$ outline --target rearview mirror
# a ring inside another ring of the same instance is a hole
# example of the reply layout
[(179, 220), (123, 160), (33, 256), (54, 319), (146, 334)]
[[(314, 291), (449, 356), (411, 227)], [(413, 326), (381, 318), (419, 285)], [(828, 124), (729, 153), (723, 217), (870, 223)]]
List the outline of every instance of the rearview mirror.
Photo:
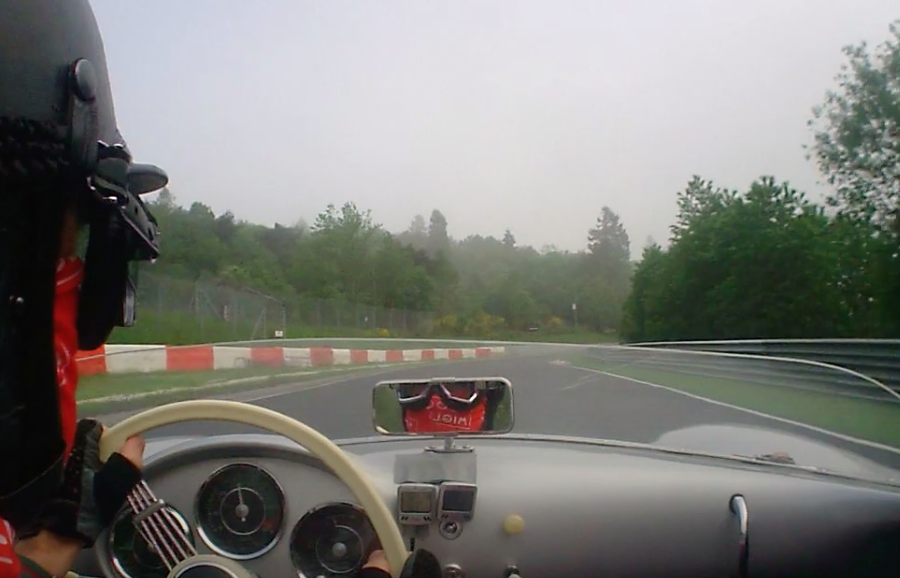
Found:
[(402, 380), (384, 381), (377, 383), (373, 391), (373, 424), (377, 432), (386, 435), (404, 435), (443, 436), (465, 434), (495, 434), (508, 432), (513, 428), (514, 419), (512, 386), (509, 380), (501, 377), (484, 378), (437, 378), (418, 380)]

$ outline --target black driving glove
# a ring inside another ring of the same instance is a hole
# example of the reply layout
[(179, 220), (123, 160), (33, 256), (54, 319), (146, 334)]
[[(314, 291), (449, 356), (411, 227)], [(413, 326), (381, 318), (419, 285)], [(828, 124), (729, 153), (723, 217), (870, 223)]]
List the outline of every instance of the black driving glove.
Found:
[(60, 536), (81, 540), (86, 548), (91, 547), (101, 532), (108, 527), (125, 502), (128, 494), (141, 479), (141, 471), (125, 457), (118, 453), (113, 453), (104, 465), (99, 459), (99, 443), (103, 428), (97, 420), (83, 419), (78, 422), (72, 451), (66, 464), (63, 481), (55, 496), (44, 505), (35, 521), (17, 532), (22, 539), (35, 535), (43, 529)]
[[(400, 578), (442, 578), (442, 570), (439, 562), (433, 553), (424, 549), (419, 549), (412, 552), (408, 557), (400, 574)], [(360, 570), (356, 578), (391, 578), (389, 573), (378, 568), (372, 567), (368, 567)]]

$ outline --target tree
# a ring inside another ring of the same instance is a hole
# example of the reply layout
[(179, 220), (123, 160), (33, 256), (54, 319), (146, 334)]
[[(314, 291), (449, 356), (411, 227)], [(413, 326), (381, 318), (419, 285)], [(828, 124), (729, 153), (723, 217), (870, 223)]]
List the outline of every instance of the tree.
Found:
[(276, 255), (269, 251), (260, 240), (256, 230), (251, 226), (240, 227), (236, 225), (228, 242), (228, 258), (219, 269), (218, 277), (229, 281), (241, 287), (253, 288), (269, 293), (285, 294), (290, 288), (283, 268), (279, 266), (279, 261)]
[(695, 178), (679, 199), (679, 212), (669, 251), (648, 247), (634, 274), (632, 293), (626, 301), (622, 332), (628, 339), (704, 339), (813, 337), (838, 335), (846, 331), (847, 310), (841, 296), (837, 235), (823, 208), (812, 203), (792, 187), (765, 176), (740, 195)]
[(588, 262), (587, 273), (589, 280), (582, 282), (579, 297), (581, 319), (597, 331), (616, 329), (621, 324), (622, 307), (628, 294), (631, 268), (630, 259), (630, 241), (626, 230), (619, 217), (611, 208), (604, 206), (595, 226), (588, 231)]
[(238, 231), (238, 226), (235, 221), (235, 217), (231, 211), (227, 211), (215, 219), (215, 223), (213, 229), (218, 238), (227, 245), (233, 240)]
[(195, 202), (191, 204), (187, 214), (196, 219), (211, 222), (215, 220), (215, 215), (212, 209), (207, 205), (199, 202)]
[(625, 303), (623, 319), (620, 331), (623, 339), (631, 341), (651, 340), (665, 334), (667, 329), (666, 292), (669, 273), (666, 269), (668, 263), (666, 254), (655, 241), (644, 248), (640, 262), (633, 275), (631, 291)]
[(414, 217), (410, 225), (409, 230), (410, 234), (418, 237), (421, 236), (423, 237), (427, 235), (428, 232), (426, 223), (424, 217), (420, 214), (414, 215)]
[(516, 249), (516, 240), (510, 229), (506, 228), (503, 239), (503, 245), (508, 249)]
[(433, 254), (440, 252), (448, 252), (450, 247), (450, 240), (447, 221), (441, 211), (434, 209), (431, 213), (428, 230), (428, 235), (429, 251)]
[(847, 303), (853, 303), (849, 311), (861, 331), (877, 336), (896, 335), (900, 332), (900, 231), (900, 19), (890, 26), (891, 38), (871, 54), (865, 43), (843, 49), (848, 60), (836, 78), (839, 87), (826, 93), (824, 103), (814, 109), (810, 125), (814, 133), (813, 155), (821, 171), (835, 188), (835, 193), (828, 198), (828, 204), (837, 210), (840, 229), (844, 234), (842, 246), (842, 277), (840, 282)]
[(375, 298), (372, 282), (372, 257), (376, 240), (382, 232), (380, 226), (373, 222), (370, 211), (361, 211), (353, 202), (347, 202), (338, 210), (332, 203), (318, 215), (312, 228), (312, 235), (318, 257), (328, 261), (317, 266), (324, 276), (342, 287), (344, 296), (353, 303), (371, 303)]
[(677, 204), (678, 210), (675, 222), (671, 228), (672, 240), (677, 241), (691, 232), (691, 226), (696, 220), (709, 217), (724, 209), (738, 194), (734, 191), (730, 191), (718, 188), (711, 183), (694, 174), (685, 189), (677, 194)]
[[(203, 280), (265, 294), (287, 303), (306, 303), (307, 318), (340, 320), (341, 327), (367, 319), (367, 328), (388, 319), (410, 319), (416, 316), (381, 315), (377, 308), (433, 312), (437, 318), (449, 318), (452, 322), (440, 326), (449, 331), (485, 331), (495, 336), (502, 330), (520, 331), (536, 325), (563, 331), (572, 324), (571, 303), (578, 300), (585, 326), (607, 329), (616, 325), (624, 295), (610, 288), (608, 279), (584, 266), (589, 260), (587, 251), (569, 252), (549, 248), (543, 253), (519, 244), (508, 228), (500, 239), (476, 235), (455, 243), (448, 234), (446, 220), (439, 210), (433, 211), (428, 223), (421, 215), (414, 218), (406, 231), (394, 236), (375, 223), (370, 212), (350, 202), (326, 207), (308, 228), (300, 219), (295, 226), (276, 225), (269, 227), (242, 222), (228, 210), (217, 216), (211, 207), (196, 202), (187, 209), (178, 206), (169, 195), (150, 203), (164, 233), (164, 257), (154, 271), (171, 276)], [(334, 304), (317, 303), (310, 308), (307, 299), (335, 300)]]
[(174, 209), (176, 205), (174, 196), (168, 188), (169, 187), (164, 187), (159, 193), (156, 200), (156, 205), (165, 209), (170, 210)]
[(407, 230), (402, 233), (398, 236), (399, 240), (417, 249), (423, 249), (427, 250), (429, 246), (428, 227), (423, 216), (417, 213), (411, 222)]
[(588, 235), (588, 248), (599, 270), (612, 276), (617, 276), (622, 265), (627, 264), (630, 258), (630, 242), (627, 232), (618, 215), (608, 207), (604, 206), (601, 215), (597, 220), (596, 226), (590, 229)]
[(823, 105), (815, 107), (810, 125), (816, 134), (813, 151), (819, 167), (830, 183), (836, 187), (836, 194), (829, 199), (831, 204), (855, 219), (872, 223), (896, 235), (900, 216), (900, 19), (890, 26), (891, 38), (870, 55), (866, 43), (845, 47), (844, 52), (849, 61), (836, 78), (840, 88), (827, 92)]

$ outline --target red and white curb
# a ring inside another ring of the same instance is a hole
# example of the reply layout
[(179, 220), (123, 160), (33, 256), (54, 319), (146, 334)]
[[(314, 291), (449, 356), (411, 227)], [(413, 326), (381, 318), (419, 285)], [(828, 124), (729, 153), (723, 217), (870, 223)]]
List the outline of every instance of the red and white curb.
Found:
[(80, 375), (90, 375), (116, 373), (205, 371), (255, 366), (284, 367), (320, 367), (349, 365), (384, 364), (441, 360), (488, 358), (505, 352), (505, 346), (440, 349), (394, 349), (384, 350), (313, 347), (297, 348), (264, 346), (254, 347), (216, 346), (106, 345), (97, 350), (78, 353), (77, 360)]

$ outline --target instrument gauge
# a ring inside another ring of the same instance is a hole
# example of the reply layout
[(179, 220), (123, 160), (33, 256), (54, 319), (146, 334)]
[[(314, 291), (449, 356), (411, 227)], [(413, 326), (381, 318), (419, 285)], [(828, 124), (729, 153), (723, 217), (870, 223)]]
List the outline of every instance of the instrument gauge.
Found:
[(212, 474), (202, 485), (196, 498), (196, 515), (199, 535), (211, 550), (223, 556), (238, 560), (246, 560), (261, 556), (274, 547), (282, 531), (285, 502), (283, 490), (272, 475), (256, 465), (243, 463), (235, 463), (223, 467)]
[(293, 565), (301, 577), (311, 577), (330, 578), (355, 575), (366, 561), (369, 555), (378, 543), (377, 536), (365, 512), (359, 507), (344, 503), (329, 503), (309, 511), (295, 526), (291, 535), (290, 552)]
[[(166, 578), (169, 572), (162, 559), (153, 546), (145, 540), (133, 523), (134, 515), (130, 509), (125, 509), (117, 516), (110, 529), (108, 536), (108, 546), (113, 570), (122, 578)], [(171, 506), (165, 506), (167, 510), (188, 541), (194, 546), (193, 536), (187, 522), (183, 516)]]

